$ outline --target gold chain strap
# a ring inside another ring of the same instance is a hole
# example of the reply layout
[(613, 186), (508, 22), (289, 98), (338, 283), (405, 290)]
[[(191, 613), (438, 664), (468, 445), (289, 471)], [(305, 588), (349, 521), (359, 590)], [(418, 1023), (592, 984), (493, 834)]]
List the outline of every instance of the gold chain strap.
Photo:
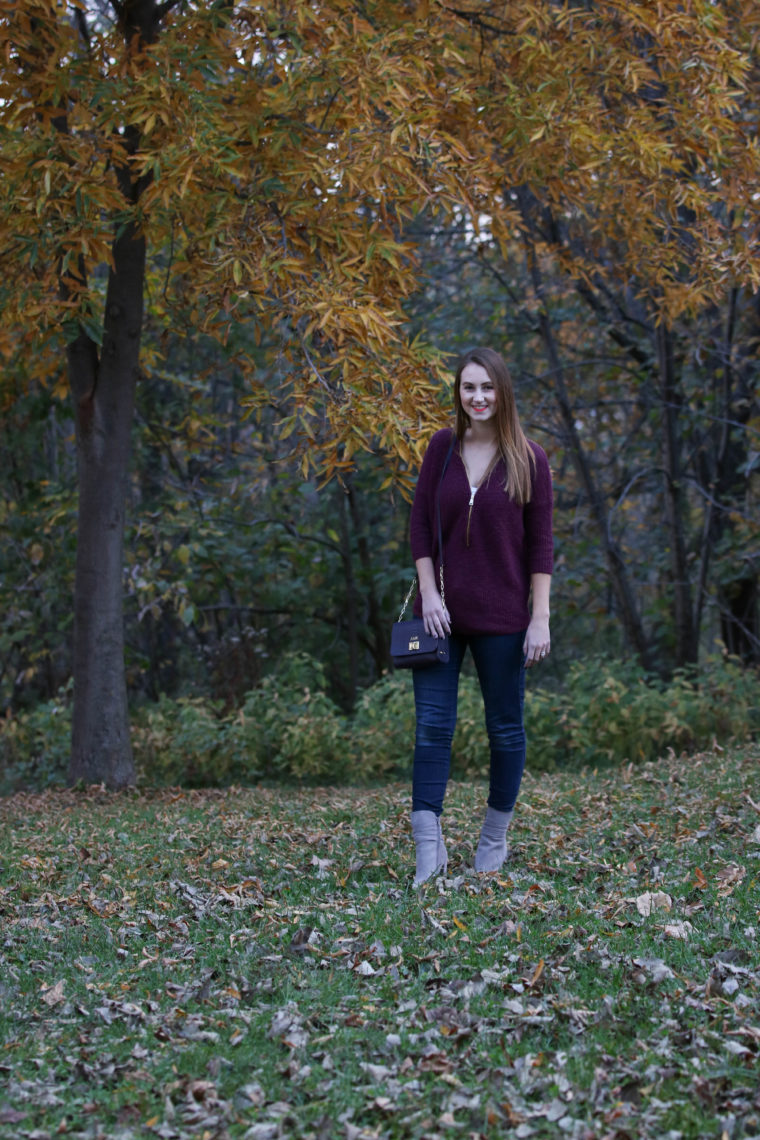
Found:
[[(436, 495), (436, 501), (439, 545), (441, 560), (439, 569), (440, 593), (443, 608), (445, 609), (444, 578), (443, 569), (443, 548), (440, 515), (440, 487), (454, 447), (455, 437), (452, 432), (452, 439), (442, 470)], [(411, 583), (397, 621), (401, 621), (417, 582), (416, 574)]]
[(409, 589), (405, 598), (397, 620), (401, 621), (417, 582), (416, 574), (411, 583)]
[[(404, 613), (408, 605), (413, 592), (417, 584), (417, 576), (415, 575), (411, 582), (409, 589), (405, 598), (397, 620), (401, 621)], [(443, 566), (442, 563), (439, 569), (440, 587), (440, 593), (443, 607), (445, 610), (444, 578), (443, 573)]]

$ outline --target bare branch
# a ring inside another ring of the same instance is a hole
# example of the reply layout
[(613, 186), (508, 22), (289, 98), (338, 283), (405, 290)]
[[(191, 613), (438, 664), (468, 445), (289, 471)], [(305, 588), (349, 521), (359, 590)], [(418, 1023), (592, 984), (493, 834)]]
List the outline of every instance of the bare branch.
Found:
[(85, 13), (82, 9), (76, 8), (74, 14), (74, 20), (78, 31), (88, 51), (91, 49), (91, 37)]

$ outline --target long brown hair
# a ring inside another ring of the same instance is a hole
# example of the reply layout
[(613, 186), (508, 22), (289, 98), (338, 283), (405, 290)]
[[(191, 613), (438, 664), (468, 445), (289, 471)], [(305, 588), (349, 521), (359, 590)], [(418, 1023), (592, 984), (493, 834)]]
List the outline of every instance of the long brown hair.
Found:
[(530, 501), (532, 488), (531, 475), (535, 467), (535, 457), (520, 424), (511, 377), (506, 362), (494, 349), (474, 347), (466, 351), (459, 360), (455, 376), (454, 399), (456, 418), (455, 430), (460, 446), (471, 420), (462, 406), (460, 391), (461, 374), (466, 366), (473, 363), (484, 368), (493, 384), (496, 395), (496, 425), (498, 450), (506, 469), (505, 492), (520, 505), (524, 505)]

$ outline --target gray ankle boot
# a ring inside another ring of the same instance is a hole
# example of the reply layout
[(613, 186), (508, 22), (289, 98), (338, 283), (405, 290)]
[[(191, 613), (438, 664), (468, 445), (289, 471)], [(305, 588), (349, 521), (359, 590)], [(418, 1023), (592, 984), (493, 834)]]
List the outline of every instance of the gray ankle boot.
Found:
[(440, 871), (445, 873), (447, 866), (447, 852), (442, 839), (440, 821), (433, 811), (421, 810), (411, 812), (412, 831), (416, 848), (416, 871), (413, 886), (417, 887)]
[(475, 857), (475, 870), (479, 872), (487, 872), (499, 870), (507, 856), (506, 833), (514, 812), (500, 812), (488, 806)]

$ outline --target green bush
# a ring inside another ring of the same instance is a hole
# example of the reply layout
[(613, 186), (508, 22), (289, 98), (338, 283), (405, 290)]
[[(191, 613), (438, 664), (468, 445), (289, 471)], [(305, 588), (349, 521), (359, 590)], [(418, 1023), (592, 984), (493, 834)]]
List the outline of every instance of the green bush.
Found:
[(65, 782), (70, 753), (71, 723), (71, 710), (67, 692), (62, 692), (56, 700), (41, 703), (14, 716), (8, 715), (0, 720), (0, 795), (18, 790), (35, 789)]
[(530, 764), (534, 770), (652, 760), (672, 750), (678, 753), (708, 747), (721, 740), (745, 741), (760, 732), (757, 673), (720, 654), (707, 658), (698, 673), (680, 670), (668, 684), (645, 674), (635, 663), (589, 658), (574, 663), (561, 690), (553, 695), (541, 689), (529, 690), (526, 700), (526, 730), (528, 735)]
[[(412, 676), (408, 670), (388, 674), (363, 692), (350, 719), (351, 751), (355, 759), (352, 777), (358, 781), (374, 781), (387, 776), (406, 777), (411, 773), (415, 735), (415, 715)], [(452, 749), (452, 775), (461, 776), (484, 770), (489, 763), (482, 700), (476, 678), (464, 674), (460, 680), (457, 726)]]
[(403, 670), (385, 675), (361, 694), (350, 722), (351, 750), (353, 758), (352, 775), (358, 782), (375, 780), (387, 776), (405, 775), (410, 771), (414, 748), (415, 716), (412, 677), (408, 671)]
[[(760, 732), (757, 673), (720, 654), (706, 659), (698, 675), (680, 670), (668, 685), (647, 675), (633, 662), (610, 661), (604, 658), (589, 658), (574, 663), (562, 687), (554, 692), (535, 684), (535, 674), (529, 674), (524, 706), (529, 768), (535, 772), (655, 759), (671, 749), (678, 753), (712, 746), (715, 741), (745, 741)], [(406, 672), (390, 674), (363, 692), (350, 725), (358, 777), (404, 776), (410, 774), (414, 743), (414, 706), (411, 678)], [(488, 749), (482, 701), (476, 677), (463, 673), (460, 683), (457, 726), (452, 749), (452, 774), (459, 777), (485, 773), (488, 769)]]
[(145, 706), (135, 717), (132, 728), (132, 745), (141, 783), (170, 785), (177, 784), (194, 787), (233, 783), (249, 776), (236, 763), (237, 758), (228, 747), (228, 726), (221, 712), (221, 704), (197, 698), (181, 698), (176, 701), (162, 696), (154, 706)]
[(249, 756), (252, 766), (268, 776), (314, 783), (345, 779), (349, 769), (348, 742), (344, 719), (335, 705), (324, 692), (307, 686), (281, 685), (278, 676), (270, 676), (246, 696), (240, 712), (234, 717), (231, 732), (235, 747)]
[(277, 673), (264, 678), (259, 686), (247, 693), (240, 708), (224, 714), (220, 704), (196, 699), (169, 700), (164, 698), (144, 713), (132, 733), (136, 761), (143, 781), (196, 786), (237, 783), (255, 783), (264, 777), (313, 783), (344, 780), (348, 769), (347, 740), (343, 716), (324, 691), (327, 686), (322, 665), (302, 653), (286, 657)]
[[(389, 778), (408, 778), (411, 771), (415, 723), (412, 678), (406, 671), (389, 674), (363, 692), (351, 717), (343, 716), (328, 695), (323, 666), (304, 654), (294, 654), (246, 696), (240, 708), (226, 712), (220, 703), (199, 698), (172, 700), (164, 697), (133, 716), (132, 740), (141, 783), (195, 786), (254, 783), (267, 779), (305, 783), (374, 782)], [(678, 753), (710, 748), (716, 743), (745, 741), (760, 733), (757, 673), (720, 654), (706, 659), (697, 675), (681, 670), (667, 684), (644, 674), (634, 663), (591, 658), (576, 662), (556, 693), (536, 685), (533, 673), (528, 680), (525, 710), (529, 768), (534, 772), (652, 760), (672, 750)], [(58, 699), (0, 720), (0, 788), (2, 792), (46, 786), (66, 779), (71, 725), (68, 693)], [(476, 678), (465, 670), (460, 683), (458, 719), (453, 748), (452, 775), (461, 777), (487, 773), (488, 750), (482, 702)]]

